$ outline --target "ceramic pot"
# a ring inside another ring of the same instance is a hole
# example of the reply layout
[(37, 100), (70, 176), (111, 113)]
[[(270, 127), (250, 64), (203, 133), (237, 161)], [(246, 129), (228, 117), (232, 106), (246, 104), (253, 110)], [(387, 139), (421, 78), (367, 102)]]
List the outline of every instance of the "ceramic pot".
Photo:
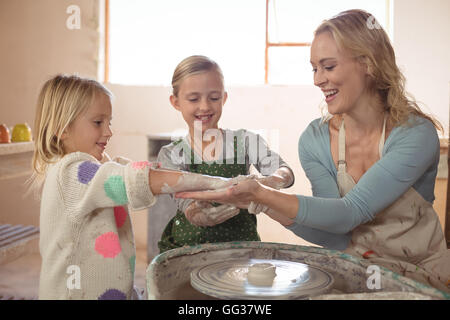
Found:
[(12, 136), (11, 138), (12, 142), (21, 142), (32, 141), (32, 136), (31, 129), (26, 122), (22, 124), (16, 124), (13, 129)]
[(10, 137), (10, 133), (8, 128), (5, 124), (1, 124), (0, 127), (0, 143), (9, 143), (11, 142)]

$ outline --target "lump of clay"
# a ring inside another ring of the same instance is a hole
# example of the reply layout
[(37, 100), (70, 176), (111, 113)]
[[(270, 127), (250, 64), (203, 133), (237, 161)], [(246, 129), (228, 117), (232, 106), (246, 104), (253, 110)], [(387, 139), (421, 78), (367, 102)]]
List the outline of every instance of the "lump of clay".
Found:
[(276, 276), (276, 267), (269, 263), (257, 263), (250, 266), (247, 274), (247, 279), (250, 284), (257, 286), (272, 286), (274, 279)]

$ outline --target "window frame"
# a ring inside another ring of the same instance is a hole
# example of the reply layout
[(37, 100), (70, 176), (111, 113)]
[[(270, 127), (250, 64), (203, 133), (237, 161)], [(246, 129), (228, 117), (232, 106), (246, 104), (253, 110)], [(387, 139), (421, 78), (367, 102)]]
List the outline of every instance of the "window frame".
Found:
[[(269, 48), (274, 47), (310, 47), (312, 43), (308, 42), (269, 42), (269, 4), (271, 0), (266, 0), (266, 8), (265, 31), (265, 60), (264, 71), (265, 69), (264, 83), (265, 85), (269, 84), (268, 80), (269, 74)], [(106, 84), (109, 80), (109, 72), (110, 62), (109, 57), (110, 49), (109, 45), (110, 41), (110, 31), (109, 33), (110, 25), (110, 0), (104, 0), (105, 7), (105, 12), (104, 16), (105, 20), (104, 39), (104, 81)], [(389, 34), (391, 32), (390, 27), (390, 16), (392, 11), (391, 8), (392, 3), (391, 0), (385, 0), (386, 16), (386, 25), (385, 29)]]
[(109, 81), (109, 59), (110, 47), (109, 49), (110, 38), (109, 40), (110, 34), (109, 30), (110, 26), (110, 5), (109, 0), (104, 0), (104, 11), (105, 9), (104, 16), (105, 21), (104, 28), (104, 80), (103, 78), (104, 83), (108, 83)]
[[(269, 74), (269, 47), (310, 47), (312, 43), (308, 42), (269, 42), (269, 4), (271, 0), (266, 0), (266, 12), (265, 35), (265, 75), (264, 84), (269, 84), (268, 80)], [(386, 12), (385, 10), (386, 25), (385, 29), (388, 34), (391, 32), (390, 27), (391, 0), (385, 0), (385, 4)]]
[(269, 48), (272, 47), (305, 47), (311, 46), (311, 42), (270, 42), (269, 39), (269, 4), (270, 0), (266, 0), (266, 12), (265, 35), (265, 75), (264, 84), (269, 84), (268, 80), (269, 72)]

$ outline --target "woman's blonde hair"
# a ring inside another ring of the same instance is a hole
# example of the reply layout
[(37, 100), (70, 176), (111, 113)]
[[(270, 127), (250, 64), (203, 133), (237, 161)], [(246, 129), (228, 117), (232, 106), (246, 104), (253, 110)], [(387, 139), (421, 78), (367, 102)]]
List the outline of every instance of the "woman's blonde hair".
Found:
[(197, 74), (212, 70), (218, 72), (223, 84), (224, 80), (222, 70), (216, 62), (205, 56), (199, 55), (193, 55), (182, 60), (177, 66), (172, 77), (172, 81), (173, 95), (178, 97), (179, 89), (183, 80), (188, 77)]
[(65, 152), (61, 140), (61, 136), (65, 129), (82, 113), (89, 107), (94, 99), (96, 94), (104, 94), (112, 99), (112, 93), (100, 83), (92, 79), (84, 78), (74, 75), (57, 75), (49, 80), (43, 85), (38, 98), (34, 126), (34, 143), (35, 147), (32, 161), (32, 165), (34, 172), (34, 178), (38, 180), (44, 176), (47, 170), (49, 164), (64, 156)]
[(393, 126), (402, 125), (408, 120), (409, 115), (413, 114), (430, 120), (438, 130), (443, 130), (442, 125), (433, 116), (423, 113), (417, 103), (405, 90), (405, 77), (399, 69), (397, 65), (394, 51), (388, 36), (384, 30), (376, 21), (372, 14), (362, 10), (355, 9), (342, 12), (328, 20), (323, 21), (319, 27), (314, 31), (315, 36), (324, 32), (330, 32), (340, 50), (350, 53), (352, 57), (367, 65), (370, 77), (372, 78), (370, 90), (378, 94), (386, 110), (389, 114), (389, 120)]

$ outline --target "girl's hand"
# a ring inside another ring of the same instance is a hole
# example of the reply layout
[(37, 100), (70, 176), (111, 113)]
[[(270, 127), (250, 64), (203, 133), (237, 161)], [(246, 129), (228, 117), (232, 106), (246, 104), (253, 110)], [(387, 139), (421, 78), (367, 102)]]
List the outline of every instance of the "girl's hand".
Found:
[(262, 184), (267, 186), (271, 188), (279, 190), (288, 186), (292, 185), (294, 181), (294, 177), (293, 173), (290, 168), (284, 167), (277, 169), (272, 175), (268, 176), (259, 176), (257, 180)]
[(258, 193), (263, 187), (260, 183), (253, 179), (248, 179), (242, 181), (235, 185), (222, 189), (210, 191), (184, 192), (175, 193), (175, 197), (180, 198), (184, 198), (208, 201), (213, 201), (226, 204), (231, 204), (237, 207), (242, 208), (248, 208), (251, 201), (258, 201), (257, 197)]
[(225, 204), (217, 207), (212, 206), (212, 204), (208, 202), (202, 201), (195, 201), (185, 210), (185, 215), (188, 221), (195, 225), (204, 227), (207, 226), (213, 226), (222, 223), (238, 214), (240, 210), (234, 206), (228, 205)]
[(283, 188), (286, 184), (285, 180), (281, 177), (274, 175), (270, 175), (272, 176), (265, 176), (257, 178), (256, 180), (262, 184), (271, 188), (279, 190)]

